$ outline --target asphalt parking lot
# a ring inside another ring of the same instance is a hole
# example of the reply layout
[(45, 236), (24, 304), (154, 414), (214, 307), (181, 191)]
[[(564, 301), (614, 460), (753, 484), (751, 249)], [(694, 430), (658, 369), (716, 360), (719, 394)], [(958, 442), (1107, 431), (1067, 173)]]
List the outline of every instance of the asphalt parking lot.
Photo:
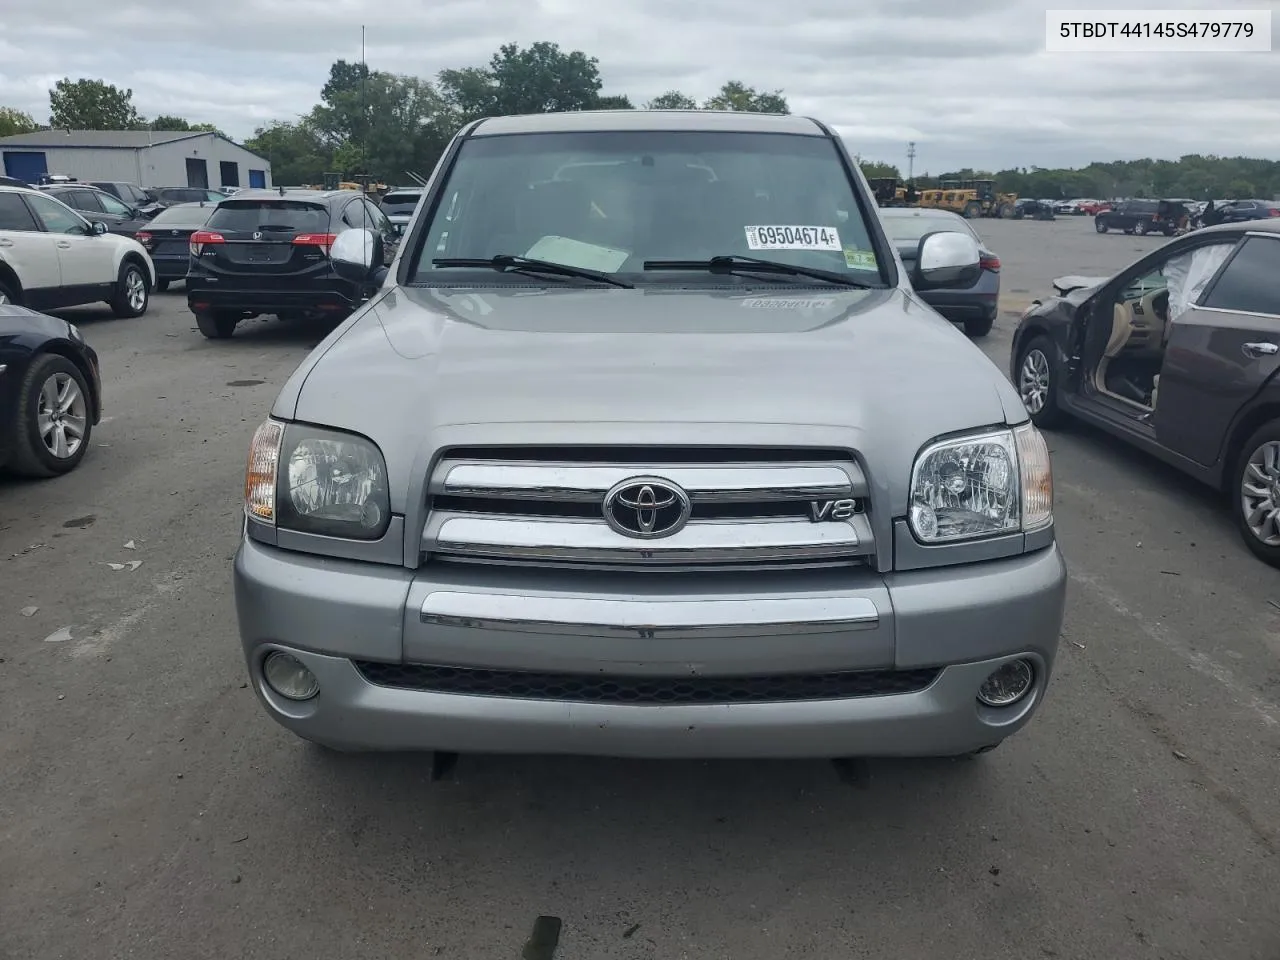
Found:
[[(269, 721), (246, 686), (230, 591), (246, 444), (287, 376), (325, 330), (253, 321), (228, 342), (207, 342), (195, 331), (180, 285), (138, 320), (110, 320), (107, 311), (67, 311), (102, 356), (108, 417), (80, 469), (56, 482), (0, 484), (0, 959), (71, 958), (550, 958), (524, 948), (537, 916), (561, 918), (558, 958), (852, 958), (1277, 959), (1280, 937), (1280, 575), (1249, 555), (1213, 493), (1084, 426), (1052, 434), (1059, 537), (1072, 574), (1060, 665), (1042, 712), (1028, 729), (977, 762), (877, 762), (867, 782), (844, 784), (826, 763), (652, 763), (574, 759), (463, 757), (453, 780), (431, 783), (421, 757), (325, 757)], [(980, 221), (977, 229), (1003, 260), (1004, 313), (983, 349), (1005, 371), (1015, 313), (1060, 274), (1110, 273), (1162, 240), (1094, 233), (1088, 217), (1050, 221)]]

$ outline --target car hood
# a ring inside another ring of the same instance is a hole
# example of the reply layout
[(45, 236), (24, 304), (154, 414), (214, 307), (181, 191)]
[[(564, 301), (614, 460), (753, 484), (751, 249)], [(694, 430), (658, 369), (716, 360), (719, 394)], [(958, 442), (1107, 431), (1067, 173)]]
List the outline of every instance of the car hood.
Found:
[(390, 287), (326, 338), (286, 384), (273, 411), (274, 416), (350, 430), (372, 438), (385, 452), (396, 512), (419, 491), (437, 451), (447, 446), (526, 444), (635, 444), (794, 445), (851, 448), (859, 453), (880, 503), (892, 503), (895, 514), (905, 512), (910, 469), (918, 448), (938, 435), (1027, 419), (1018, 395), (998, 368), (958, 330), (905, 290), (740, 293), (723, 291), (517, 288), (474, 290)]

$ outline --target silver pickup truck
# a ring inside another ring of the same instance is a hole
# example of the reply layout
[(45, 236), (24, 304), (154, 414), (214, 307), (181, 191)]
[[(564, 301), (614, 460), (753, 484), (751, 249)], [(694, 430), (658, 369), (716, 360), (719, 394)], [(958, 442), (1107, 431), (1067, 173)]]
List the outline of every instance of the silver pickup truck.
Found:
[[(965, 336), (922, 302), (917, 291), (961, 284), (980, 268), (974, 238), (950, 231), (922, 237), (910, 277), (882, 228), (867, 184), (837, 135), (814, 119), (741, 113), (613, 111), (484, 119), (461, 129), (441, 160), (379, 292), (312, 352), (287, 383), (250, 444), (242, 543), (234, 562), (235, 602), (251, 682), (268, 714), (303, 738), (334, 749), (700, 757), (968, 756), (988, 750), (1022, 727), (1041, 703), (1052, 672), (1064, 609), (1065, 567), (1055, 541), (1049, 452), (1009, 381)], [(355, 228), (338, 235), (329, 254), (344, 276), (367, 281), (383, 266), (380, 236)]]

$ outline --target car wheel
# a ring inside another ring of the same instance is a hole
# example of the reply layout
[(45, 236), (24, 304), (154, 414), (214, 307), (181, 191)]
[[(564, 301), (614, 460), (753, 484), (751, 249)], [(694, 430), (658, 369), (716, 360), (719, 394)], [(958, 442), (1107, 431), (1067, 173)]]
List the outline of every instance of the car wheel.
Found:
[(127, 261), (121, 265), (115, 296), (110, 304), (117, 318), (135, 318), (144, 314), (149, 304), (148, 279), (142, 266), (133, 261)]
[(157, 292), (164, 292), (168, 290), (170, 285), (170, 281), (162, 279), (156, 281), (155, 290)]
[(1108, 232), (1108, 228), (1105, 222), (1101, 220), (1095, 220), (1095, 229), (1097, 233), (1104, 234)]
[(964, 320), (964, 328), (967, 335), (973, 338), (983, 337), (989, 334), (994, 324), (996, 317), (996, 310), (975, 318), (968, 318)]
[(1280, 567), (1280, 419), (1261, 426), (1243, 445), (1233, 473), (1232, 495), (1236, 520), (1244, 540), (1254, 554), (1271, 566)]
[(34, 477), (52, 477), (69, 472), (82, 460), (88, 447), (92, 430), (91, 399), (85, 379), (75, 364), (65, 357), (54, 354), (43, 354), (34, 358), (19, 388), (13, 427), (14, 446), (8, 467), (16, 473)]
[(1134, 228), (1134, 233), (1139, 236), (1145, 236), (1148, 231), (1148, 226), (1146, 221), (1139, 221)]
[(1055, 347), (1046, 336), (1033, 337), (1021, 350), (1017, 363), (1017, 379), (1015, 385), (1031, 420), (1037, 427), (1050, 428), (1061, 423), (1065, 417), (1058, 403), (1057, 393), (1061, 376)]
[(221, 311), (197, 311), (195, 315), (197, 326), (202, 335), (209, 339), (226, 339), (232, 336), (239, 320), (238, 314)]

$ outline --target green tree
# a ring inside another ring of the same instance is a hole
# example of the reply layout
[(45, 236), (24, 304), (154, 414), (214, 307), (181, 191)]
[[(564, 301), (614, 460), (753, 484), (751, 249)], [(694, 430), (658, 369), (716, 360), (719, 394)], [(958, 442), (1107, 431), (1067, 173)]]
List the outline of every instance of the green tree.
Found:
[(322, 182), (323, 173), (333, 168), (333, 149), (309, 121), (305, 119), (297, 123), (276, 122), (265, 128), (259, 128), (243, 146), (271, 161), (273, 181), (279, 184), (296, 185)]
[(602, 85), (597, 60), (580, 51), (564, 52), (556, 43), (536, 42), (524, 50), (514, 43), (503, 45), (492, 57), (488, 66), (444, 70), (437, 76), (439, 95), (449, 111), (454, 128), (481, 117), (586, 110), (635, 109), (630, 98), (622, 95), (604, 96), (600, 94)]
[(470, 67), (445, 70), (438, 75), (437, 84), (441, 96), (452, 117), (455, 126), (460, 126), (479, 118), (499, 115), (498, 85), (492, 74), (484, 68)]
[(625, 95), (615, 95), (611, 96), (600, 96), (596, 98), (591, 108), (597, 110), (630, 110), (635, 109), (633, 104), (629, 97)]
[(29, 114), (15, 108), (5, 107), (0, 107), (0, 137), (4, 137), (37, 131), (40, 127)]
[(884, 162), (864, 160), (860, 162), (861, 169), (868, 179), (888, 178), (901, 179), (901, 175), (898, 166)]
[(159, 115), (148, 123), (149, 129), (156, 131), (175, 131), (180, 132), (192, 130), (192, 125), (183, 118), (171, 115)]
[(725, 83), (718, 94), (707, 100), (702, 109), (713, 110), (783, 114), (789, 114), (790, 110), (782, 91), (761, 92), (736, 80), (732, 80)]
[(58, 129), (111, 130), (135, 129), (143, 122), (132, 102), (132, 90), (119, 88), (99, 80), (83, 78), (72, 81), (69, 77), (57, 81), (50, 92), (51, 126)]
[(321, 90), (321, 98), (326, 104), (333, 105), (335, 98), (342, 94), (359, 91), (362, 81), (371, 75), (365, 63), (351, 63), (340, 58), (331, 65), (329, 78)]
[(697, 110), (698, 106), (696, 100), (677, 90), (673, 89), (659, 95), (651, 100), (645, 105), (645, 109), (654, 110)]
[(563, 52), (556, 43), (539, 41), (524, 49), (513, 43), (503, 45), (490, 61), (489, 72), (496, 87), (498, 112), (503, 115), (588, 110), (595, 107), (602, 85), (597, 60), (580, 51)]
[(429, 171), (434, 165), (453, 130), (445, 103), (430, 82), (420, 78), (372, 70), (365, 79), (353, 87), (332, 89), (328, 103), (316, 106), (310, 116), (310, 123), (332, 150), (336, 169), (349, 175), (366, 174), (388, 181), (404, 180), (409, 171)]

